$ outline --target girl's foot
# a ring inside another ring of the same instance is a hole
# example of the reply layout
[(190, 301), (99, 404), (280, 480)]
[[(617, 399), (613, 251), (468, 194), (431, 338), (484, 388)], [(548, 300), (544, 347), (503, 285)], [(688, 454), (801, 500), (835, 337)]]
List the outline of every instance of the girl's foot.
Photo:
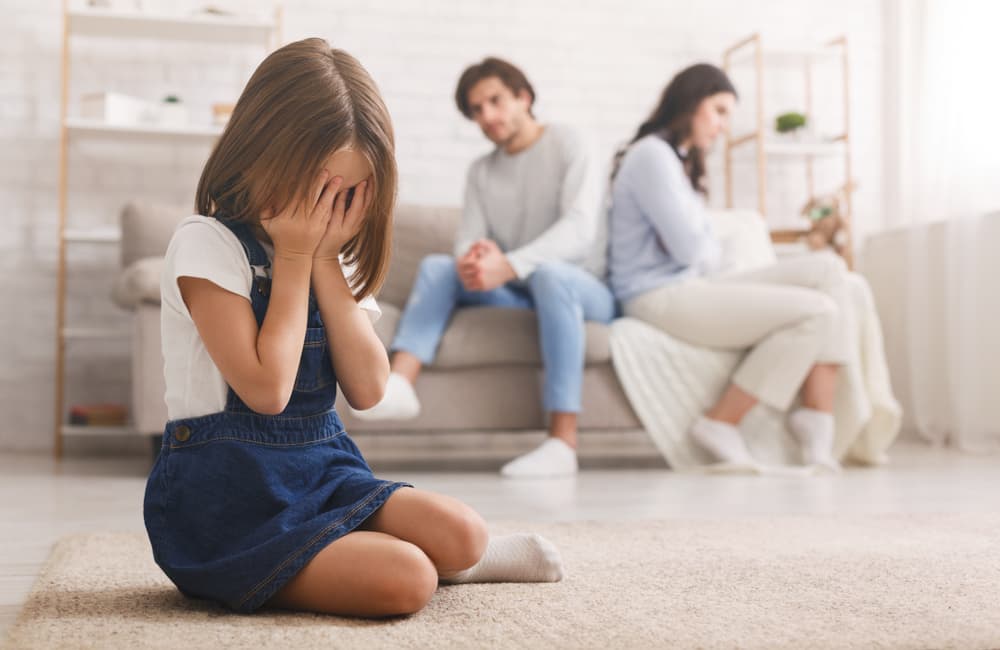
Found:
[(442, 576), (440, 581), (455, 584), (481, 582), (558, 582), (563, 576), (563, 567), (560, 552), (550, 541), (532, 532), (490, 537), (487, 548), (479, 562), (472, 567), (447, 577)]

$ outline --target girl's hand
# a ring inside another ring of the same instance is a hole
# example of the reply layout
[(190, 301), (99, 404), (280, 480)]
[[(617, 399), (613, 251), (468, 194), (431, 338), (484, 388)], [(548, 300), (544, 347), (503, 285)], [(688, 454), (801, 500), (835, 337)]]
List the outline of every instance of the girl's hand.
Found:
[(276, 215), (269, 211), (262, 215), (261, 225), (270, 238), (275, 248), (275, 256), (311, 259), (326, 231), (333, 213), (333, 204), (341, 178), (328, 182), (328, 173), (324, 168), (317, 176), (307, 201), (297, 201), (286, 207)]
[[(343, 190), (338, 192), (332, 208), (332, 215), (326, 228), (325, 234), (314, 251), (314, 259), (318, 261), (339, 261), (339, 255), (344, 245), (354, 237), (360, 230), (369, 206), (372, 200), (374, 191), (369, 180), (361, 181), (355, 188), (350, 207), (346, 206), (348, 190)], [(334, 182), (341, 181), (340, 177), (335, 177)]]

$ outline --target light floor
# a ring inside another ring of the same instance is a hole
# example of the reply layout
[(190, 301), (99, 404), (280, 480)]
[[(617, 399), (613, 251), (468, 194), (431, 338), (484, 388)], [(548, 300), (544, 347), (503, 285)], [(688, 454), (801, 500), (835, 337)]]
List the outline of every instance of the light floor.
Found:
[[(404, 479), (421, 488), (442, 492), (465, 500), (488, 519), (544, 521), (755, 516), (1000, 511), (1000, 456), (972, 456), (909, 442), (893, 449), (890, 465), (876, 468), (850, 468), (838, 477), (793, 478), (675, 474), (663, 469), (585, 471), (572, 480), (518, 482), (502, 479), (494, 473), (379, 473), (386, 478)], [(45, 456), (0, 454), (0, 635), (13, 622), (54, 542), (63, 535), (89, 531), (142, 531), (141, 504), (148, 459), (131, 457), (111, 459), (83, 458), (55, 461)]]

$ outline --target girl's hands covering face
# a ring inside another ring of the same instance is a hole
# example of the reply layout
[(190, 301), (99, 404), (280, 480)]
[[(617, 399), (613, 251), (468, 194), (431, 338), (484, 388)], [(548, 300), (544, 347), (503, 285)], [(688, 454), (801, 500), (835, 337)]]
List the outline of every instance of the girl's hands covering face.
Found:
[(312, 258), (326, 233), (333, 214), (333, 207), (337, 190), (329, 180), (329, 172), (325, 168), (317, 174), (307, 201), (297, 201), (286, 207), (276, 214), (269, 210), (262, 216), (261, 225), (270, 238), (274, 246), (276, 256)]
[(337, 260), (344, 245), (359, 233), (371, 202), (374, 192), (370, 178), (363, 180), (351, 189), (343, 187), (343, 179), (339, 176), (330, 180), (330, 186), (335, 186), (336, 197), (333, 203), (330, 218), (324, 235), (314, 253), (314, 260)]

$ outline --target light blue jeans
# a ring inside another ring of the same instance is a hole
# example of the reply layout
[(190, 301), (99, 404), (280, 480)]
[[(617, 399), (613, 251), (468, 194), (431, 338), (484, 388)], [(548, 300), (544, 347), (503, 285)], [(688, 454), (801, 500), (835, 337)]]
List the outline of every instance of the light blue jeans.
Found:
[(467, 291), (460, 282), (454, 257), (439, 254), (429, 256), (422, 261), (414, 287), (401, 318), (391, 349), (412, 353), (424, 364), (432, 363), (441, 338), (454, 310), (459, 307), (491, 306), (534, 310), (537, 314), (545, 375), (543, 400), (547, 412), (580, 412), (585, 346), (584, 321), (608, 323), (617, 316), (616, 302), (607, 286), (588, 272), (571, 264), (556, 262), (542, 263), (523, 285), (510, 283), (490, 291)]

